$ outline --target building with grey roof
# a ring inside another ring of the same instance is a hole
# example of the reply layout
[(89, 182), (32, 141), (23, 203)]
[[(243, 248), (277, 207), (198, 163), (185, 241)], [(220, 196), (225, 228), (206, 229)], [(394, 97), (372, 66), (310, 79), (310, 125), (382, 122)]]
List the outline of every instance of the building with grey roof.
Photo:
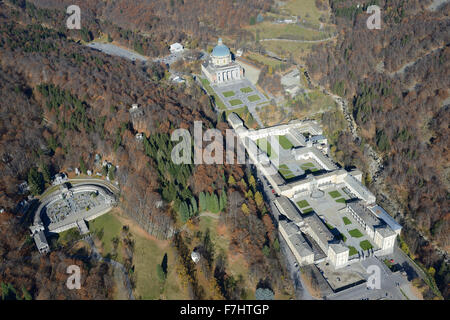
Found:
[(303, 217), (305, 224), (305, 232), (309, 234), (316, 242), (320, 247), (324, 253), (327, 253), (328, 251), (329, 242), (333, 241), (334, 237), (322, 220), (318, 216), (317, 214), (313, 212)]
[(274, 202), (275, 205), (280, 212), (282, 214), (287, 217), (290, 221), (294, 222), (295, 224), (299, 226), (303, 225), (303, 219), (300, 212), (298, 210), (294, 205), (287, 197), (281, 196), (277, 198), (276, 198)]
[(369, 206), (368, 209), (376, 216), (380, 219), (384, 221), (398, 236), (402, 230), (402, 226), (396, 222), (394, 218), (385, 211), (381, 206), (377, 205), (372, 205), (374, 206)]
[(366, 202), (368, 204), (374, 204), (376, 200), (376, 197), (359, 181), (353, 176), (349, 173), (344, 179), (344, 181), (349, 189), (353, 193), (359, 198)]
[(392, 252), (395, 244), (397, 233), (392, 230), (390, 226), (380, 219), (367, 207), (363, 201), (360, 200), (347, 203), (347, 208), (355, 220), (362, 225), (367, 234), (373, 239), (375, 243), (383, 252), (387, 253)]
[(300, 265), (308, 265), (314, 263), (314, 253), (312, 249), (306, 241), (302, 235), (298, 227), (292, 222), (285, 219), (279, 220), (279, 230), (284, 239)]
[(40, 253), (46, 253), (50, 251), (50, 249), (43, 230), (39, 230), (41, 231), (38, 231), (33, 234), (33, 238), (35, 242), (37, 248)]

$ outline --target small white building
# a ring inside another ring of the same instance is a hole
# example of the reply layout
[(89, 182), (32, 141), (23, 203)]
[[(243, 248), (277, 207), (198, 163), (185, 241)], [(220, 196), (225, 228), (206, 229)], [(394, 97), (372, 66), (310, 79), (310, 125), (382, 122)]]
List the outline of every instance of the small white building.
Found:
[(184, 48), (182, 44), (178, 43), (174, 43), (170, 45), (170, 49), (169, 49), (171, 53), (183, 52), (184, 50)]
[(53, 185), (60, 185), (68, 181), (67, 175), (63, 173), (59, 173), (55, 175), (53, 181)]
[(191, 259), (195, 262), (193, 263), (198, 263), (198, 262), (200, 259), (200, 254), (196, 251), (194, 250), (191, 254)]
[(336, 269), (344, 266), (347, 264), (349, 256), (349, 248), (346, 246), (342, 244), (338, 243), (331, 243), (333, 244), (329, 244), (328, 255), (329, 261), (333, 264)]

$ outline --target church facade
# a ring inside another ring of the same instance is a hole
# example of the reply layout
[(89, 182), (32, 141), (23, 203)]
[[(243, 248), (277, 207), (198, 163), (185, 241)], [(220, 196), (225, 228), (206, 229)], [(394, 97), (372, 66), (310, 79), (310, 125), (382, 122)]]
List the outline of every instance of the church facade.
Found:
[(234, 81), (243, 79), (244, 75), (244, 71), (242, 67), (236, 62), (232, 58), (231, 52), (228, 47), (224, 45), (221, 39), (219, 38), (217, 46), (213, 50), (208, 60), (205, 61), (202, 65), (202, 72), (204, 76), (208, 79), (211, 84), (225, 84), (230, 83)]

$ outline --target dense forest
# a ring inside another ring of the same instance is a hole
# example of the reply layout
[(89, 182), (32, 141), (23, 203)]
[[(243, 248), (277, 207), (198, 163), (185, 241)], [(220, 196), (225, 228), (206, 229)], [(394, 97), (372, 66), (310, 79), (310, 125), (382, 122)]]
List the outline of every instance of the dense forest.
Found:
[[(85, 41), (89, 41), (103, 34), (107, 34), (109, 41), (114, 41), (133, 49), (142, 54), (150, 56), (167, 55), (169, 45), (174, 42), (182, 42), (190, 48), (205, 48), (210, 43), (216, 42), (218, 36), (242, 34), (242, 27), (250, 24), (259, 13), (269, 10), (273, 2), (272, 0), (240, 0), (236, 1), (220, 0), (201, 0), (189, 1), (179, 0), (97, 1), (84, 0), (76, 2), (81, 10), (81, 30), (66, 30), (65, 25), (67, 17), (66, 8), (74, 3), (69, 0), (7, 0), (7, 2), (23, 9), (27, 14), (27, 22), (38, 20), (55, 29), (68, 34), (68, 36)], [(13, 15), (22, 15), (21, 11), (14, 11)]]
[[(175, 128), (186, 128), (192, 132), (194, 120), (202, 121), (204, 129), (215, 127), (223, 132), (230, 127), (215, 114), (210, 99), (195, 82), (189, 81), (187, 86), (174, 86), (165, 80), (167, 71), (163, 65), (135, 62), (105, 55), (82, 45), (76, 37), (49, 22), (62, 11), (35, 7), (30, 2), (18, 0), (0, 4), (0, 78), (1, 93), (0, 108), (0, 172), (0, 206), (7, 211), (2, 217), (8, 226), (2, 233), (2, 237), (10, 237), (0, 255), (3, 261), (0, 282), (5, 283), (8, 292), (28, 292), (31, 298), (63, 298), (67, 293), (56, 291), (50, 294), (41, 282), (33, 282), (17, 276), (12, 268), (23, 254), (34, 249), (26, 230), (30, 219), (26, 216), (18, 222), (12, 214), (18, 202), (25, 197), (17, 192), (19, 183), (27, 180), (34, 186), (33, 193), (38, 196), (50, 176), (57, 172), (78, 168), (84, 173), (94, 166), (96, 153), (119, 167), (113, 175), (107, 174), (121, 186), (120, 205), (123, 211), (135, 220), (149, 233), (161, 239), (172, 238), (182, 267), (180, 275), (187, 284), (192, 298), (211, 297), (198, 283), (185, 241), (185, 233), (174, 233), (184, 222), (204, 211), (220, 214), (233, 238), (229, 250), (244, 254), (250, 269), (249, 277), (256, 281), (269, 279), (273, 289), (282, 290), (290, 286), (281, 263), (277, 233), (250, 168), (226, 165), (174, 165), (169, 159), (171, 146), (170, 135)], [(207, 269), (213, 274), (217, 293), (213, 298), (241, 298), (243, 282), (228, 275), (223, 257), (216, 255), (206, 245)], [(96, 277), (101, 277), (109, 272), (102, 264), (91, 269), (90, 285), (77, 298), (110, 298), (113, 289), (105, 276), (106, 284), (94, 284)], [(47, 281), (54, 279), (48, 274), (64, 258), (64, 248), (60, 248), (48, 257), (40, 258), (34, 250), (33, 257), (46, 265)], [(23, 263), (31, 273), (42, 267), (38, 264)], [(140, 105), (138, 110), (129, 110), (133, 103)], [(136, 139), (137, 132), (143, 134), (143, 140)], [(39, 1), (44, 5), (52, 1)]]
[[(350, 157), (345, 158), (345, 165), (365, 167), (364, 144), (370, 144), (383, 156), (384, 168), (380, 177), (367, 177), (370, 188), (377, 193), (379, 199), (384, 199), (387, 191), (388, 203), (394, 204), (390, 209), (404, 225), (403, 236), (409, 249), (430, 272), (445, 296), (449, 296), (449, 267), (445, 257), (450, 244), (449, 183), (449, 105), (448, 100), (450, 83), (449, 4), (436, 11), (427, 10), (432, 1), (368, 1), (364, 6), (355, 0), (331, 0), (330, 4), (339, 33), (336, 43), (320, 46), (308, 60), (308, 68), (316, 81), (349, 101), (350, 110), (359, 127), (359, 131), (362, 141), (353, 141), (349, 133), (342, 133), (338, 139), (337, 148), (341, 150), (353, 150)], [(366, 26), (366, 21), (369, 16), (365, 11), (369, 4), (378, 4), (381, 8), (382, 25), (380, 30), (369, 30)]]

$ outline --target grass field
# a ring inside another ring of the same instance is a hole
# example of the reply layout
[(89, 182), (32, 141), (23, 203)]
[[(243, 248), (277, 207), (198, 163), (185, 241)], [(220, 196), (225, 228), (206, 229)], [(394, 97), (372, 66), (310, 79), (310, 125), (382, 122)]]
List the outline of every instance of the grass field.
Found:
[(319, 19), (321, 15), (326, 15), (324, 11), (320, 11), (317, 7), (314, 0), (288, 0), (282, 8), (292, 15), (299, 16), (303, 19), (312, 24), (316, 25), (320, 25)]
[(346, 203), (346, 200), (343, 198), (338, 199), (334, 200), (339, 203)]
[(281, 66), (285, 63), (270, 57), (255, 53), (251, 52), (253, 53), (248, 53), (246, 56), (247, 59), (252, 60), (271, 67), (274, 68), (280, 67)]
[(288, 167), (287, 165), (283, 164), (279, 166), (279, 171), (282, 176), (286, 179), (290, 179), (296, 176), (292, 173), (292, 172)]
[(316, 168), (314, 164), (310, 163), (306, 163), (301, 165), (300, 164), (300, 168), (304, 171), (308, 171), (315, 172), (319, 170), (319, 169)]
[(234, 100), (230, 100), (229, 102), (231, 106), (235, 106), (243, 104), (243, 102), (239, 99), (232, 99)]
[(246, 88), (242, 88), (239, 90), (243, 93), (248, 93), (253, 92), (253, 89), (249, 87), (244, 87)]
[[(132, 221), (115, 212), (111, 212), (89, 222), (89, 227), (94, 234), (103, 229), (102, 245), (101, 252), (103, 257), (112, 252), (112, 239), (116, 237), (119, 238), (123, 226), (128, 224), (130, 233), (134, 242), (134, 251), (133, 258), (134, 272), (136, 276), (136, 287), (134, 290), (134, 294), (137, 299), (188, 299), (188, 295), (187, 290), (182, 287), (179, 281), (177, 273), (175, 269), (175, 250), (170, 246), (169, 242), (155, 239), (150, 236)], [(166, 281), (162, 285), (159, 280), (156, 269), (157, 264), (160, 264), (166, 252), (168, 257), (168, 272)], [(119, 243), (117, 260), (122, 263), (122, 245)]]
[(209, 95), (213, 97), (216, 104), (218, 108), (222, 110), (226, 110), (226, 106), (214, 91), (211, 87), (209, 82), (207, 79), (203, 78), (201, 78), (201, 81), (203, 86)]
[(365, 241), (361, 241), (360, 244), (361, 249), (366, 250), (373, 248), (372, 244), (367, 240), (363, 240)]
[(302, 209), (301, 212), (302, 214), (306, 214), (315, 211), (311, 208), (305, 208), (307, 209)]
[(333, 190), (335, 191), (328, 192), (331, 197), (333, 198), (337, 198), (342, 196), (337, 190)]
[(293, 145), (284, 134), (283, 136), (279, 136), (279, 143), (284, 149), (288, 150), (292, 148), (293, 146)]
[(235, 95), (234, 91), (226, 91), (228, 92), (223, 92), (223, 95), (226, 97), (230, 97)]
[(322, 39), (327, 38), (327, 34), (323, 32), (305, 28), (301, 26), (294, 24), (274, 24), (270, 22), (264, 22), (248, 27), (247, 29), (255, 34), (259, 34), (260, 39), (280, 39), (303, 40), (318, 40)]
[(352, 237), (357, 238), (363, 237), (363, 234), (357, 229), (353, 229), (349, 231), (349, 233)]
[(347, 225), (351, 224), (351, 222), (349, 218), (345, 217), (343, 217), (343, 221), (345, 225)]
[(254, 102), (260, 100), (260, 97), (257, 95), (252, 95), (248, 97), (248, 99), (250, 102)]
[(347, 247), (349, 248), (349, 256), (351, 256), (357, 254), (358, 252), (355, 247), (351, 246)]
[[(102, 231), (103, 235), (101, 240), (102, 244), (102, 255), (104, 256), (111, 255), (113, 251), (113, 238), (118, 237), (122, 228), (122, 225), (119, 220), (114, 217), (111, 213), (108, 213), (88, 222), (90, 231), (96, 234)], [(119, 250), (117, 259), (122, 262)]]
[(312, 43), (302, 43), (285, 41), (275, 40), (268, 41), (263, 41), (259, 43), (264, 47), (265, 50), (270, 51), (283, 58), (288, 58), (291, 54), (295, 62), (305, 64), (306, 57), (312, 50), (316, 44)]
[(302, 209), (310, 206), (310, 205), (306, 200), (302, 200), (298, 202), (297, 203), (297, 204), (301, 210)]
[(266, 138), (262, 138), (257, 140), (257, 145), (262, 151), (266, 152), (269, 157), (269, 158), (273, 158), (277, 157), (277, 155), (272, 149), (271, 145), (267, 140)]

